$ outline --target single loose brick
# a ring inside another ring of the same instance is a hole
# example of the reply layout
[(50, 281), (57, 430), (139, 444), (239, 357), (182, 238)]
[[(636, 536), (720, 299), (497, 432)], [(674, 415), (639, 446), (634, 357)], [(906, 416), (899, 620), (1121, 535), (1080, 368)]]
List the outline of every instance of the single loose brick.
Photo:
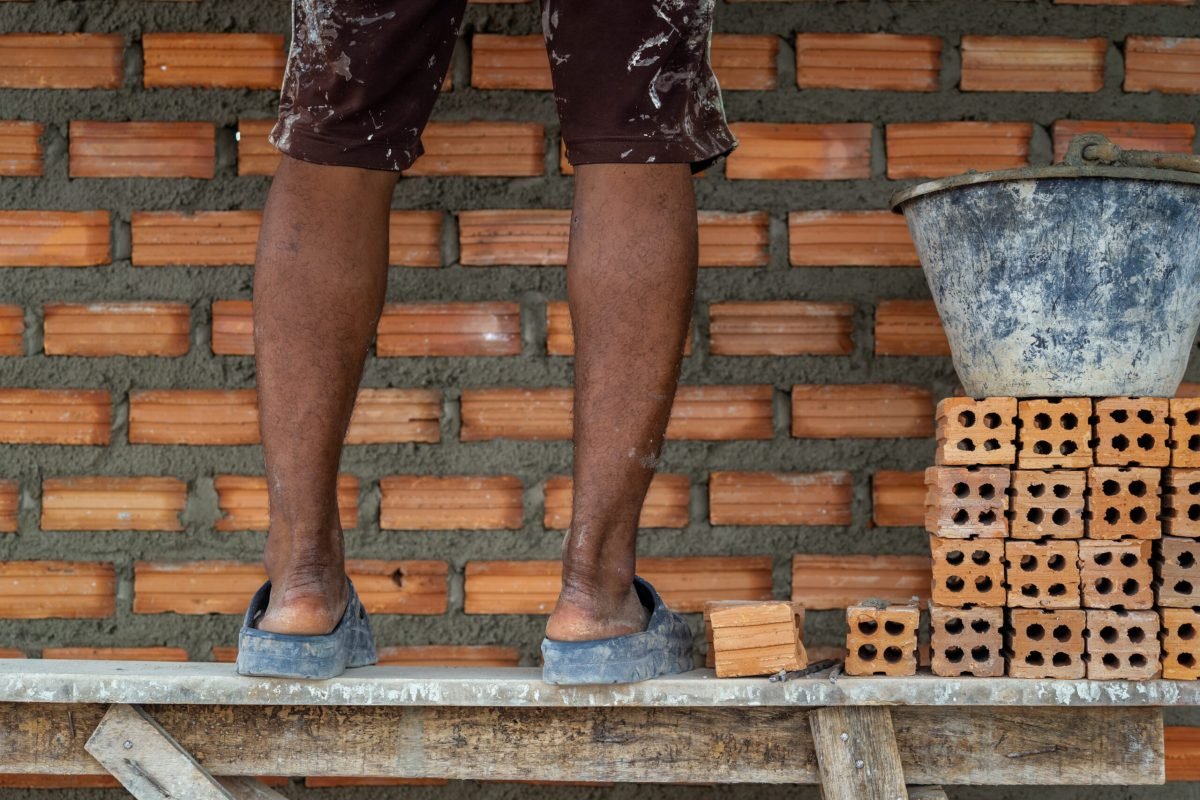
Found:
[(809, 474), (754, 472), (712, 472), (709, 482), (709, 498), (710, 520), (713, 525), (818, 525), (843, 526), (852, 524), (853, 476), (848, 472), (826, 472)]
[[(685, 528), (689, 520), (689, 505), (690, 483), (687, 475), (658, 473), (653, 476), (640, 515), (639, 528)], [(568, 476), (550, 476), (544, 484), (544, 510), (543, 525), (548, 529), (557, 530), (568, 529), (572, 518), (573, 480)]]
[(1169, 680), (1193, 680), (1200, 679), (1200, 639), (1197, 634), (1200, 629), (1200, 610), (1193, 608), (1161, 608), (1160, 613), (1162, 624), (1162, 661), (1163, 667), (1162, 678)]
[(79, 618), (95, 618), (110, 617), (115, 613), (116, 579), (113, 563), (56, 561), (0, 561), (0, 618), (14, 619)]
[(932, 397), (930, 391), (918, 387), (888, 384), (865, 384), (861, 385), (797, 385), (792, 387), (792, 436), (798, 438), (922, 438), (932, 436), (934, 431)]
[(146, 88), (173, 87), (236, 88), (277, 90), (282, 81), (285, 58), (283, 36), (275, 34), (247, 33), (143, 33), (142, 38), (144, 64), (143, 83)]
[(1089, 538), (1110, 540), (1123, 538), (1156, 539), (1161, 537), (1161, 469), (1146, 467), (1092, 467), (1088, 473), (1089, 498), (1088, 503), (1089, 518), (1087, 534)]
[(872, 476), (872, 499), (873, 511), (872, 520), (875, 526), (919, 526), (924, 524), (924, 502), (926, 490), (923, 471), (905, 471), (879, 470)]
[(0, 34), (0, 88), (21, 89), (115, 89), (121, 87), (124, 71), (124, 36), (119, 34), (68, 33)]
[(401, 645), (378, 648), (378, 663), (382, 666), (476, 667), (515, 667), (519, 665), (520, 655), (516, 647), (480, 645)]
[(43, 530), (102, 531), (110, 530), (165, 531), (180, 531), (184, 528), (179, 519), (187, 500), (187, 484), (180, 480), (167, 477), (81, 477), (77, 478), (45, 478), (42, 485), (42, 510), (40, 526)]
[(883, 300), (876, 305), (874, 330), (875, 356), (949, 356), (951, 352), (946, 334), (933, 301), (929, 300)]
[[(262, 476), (234, 475), (216, 475), (213, 480), (222, 517), (213, 526), (219, 531), (265, 531), (269, 529), (269, 499), (266, 478)], [(355, 476), (341, 473), (337, 476), (336, 491), (341, 526), (345, 530), (351, 530), (358, 527), (358, 510), (357, 503), (359, 483)]]
[(849, 631), (847, 637), (847, 655), (844, 668), (847, 675), (854, 676), (876, 675), (899, 676), (915, 676), (918, 662), (917, 650), (920, 610), (916, 605), (891, 605), (883, 609), (872, 605), (852, 605), (845, 610)]
[(108, 445), (111, 437), (112, 415), (112, 401), (106, 390), (56, 390), (0, 388), (0, 443), (15, 444)]
[[(739, 605), (753, 605), (756, 601), (724, 600), (706, 602), (703, 608), (702, 617), (705, 639), (705, 667), (711, 669), (715, 668), (715, 649), (713, 645), (714, 632), (711, 622), (711, 614), (716, 610)], [(795, 603), (788, 603), (798, 623), (800, 630), (800, 639), (803, 640), (803, 622), (805, 610), (801, 604)]]
[(0, 211), (0, 267), (83, 267), (103, 265), (110, 262), (110, 232), (109, 211)]
[(844, 180), (871, 178), (871, 152), (872, 124), (866, 123), (818, 124), (750, 122), (737, 122), (729, 126), (741, 144), (727, 159), (725, 173), (727, 179), (788, 180)]
[(1119, 608), (1128, 609), (1154, 609), (1155, 596), (1153, 590), (1154, 574), (1152, 565), (1153, 543), (1149, 541), (1127, 541), (1111, 542), (1084, 540), (1079, 542), (1083, 604), (1085, 608), (1101, 609)]
[(1092, 400), (1087, 398), (1021, 400), (1018, 404), (1019, 435), (1018, 464), (1021, 469), (1072, 468), (1090, 467), (1093, 463), (1092, 426)]
[(1200, 469), (1180, 469), (1172, 468), (1164, 471), (1163, 517), (1164, 531), (1167, 535), (1200, 538)]
[(24, 309), (18, 305), (0, 305), (0, 356), (24, 356), (24, 334), (25, 330), (24, 317)]
[(1089, 635), (1087, 642), (1088, 661), (1087, 674), (1088, 680), (1149, 680), (1159, 677), (1162, 667), (1159, 637), (1160, 621), (1158, 613), (1152, 610), (1140, 611), (1090, 610), (1086, 611)]
[(1004, 607), (1006, 595), (1005, 580), (1005, 542), (998, 539), (979, 539), (972, 541), (963, 541), (930, 536), (932, 562), (932, 587), (931, 600), (933, 604), (959, 608), (965, 606)]
[(767, 302), (727, 302), (711, 304), (709, 310), (710, 352), (714, 355), (850, 355), (853, 351), (853, 325), (854, 305), (849, 303), (821, 303), (797, 301), (771, 301)]
[(1029, 541), (1007, 540), (1005, 544), (1005, 557), (1007, 564), (1008, 606), (1012, 608), (1079, 608), (1081, 604), (1079, 542), (1072, 540)]
[(1095, 432), (1096, 438), (1095, 463), (1099, 465), (1165, 467), (1170, 463), (1171, 451), (1169, 445), (1168, 398), (1102, 398), (1095, 401)]
[(959, 609), (930, 605), (931, 667), (934, 675), (945, 677), (968, 675), (979, 677), (1002, 677), (1005, 672), (1005, 660), (1002, 652), (1003, 646), (1004, 608), (981, 608)]
[(1157, 599), (1159, 606), (1177, 608), (1200, 607), (1200, 543), (1193, 539), (1173, 537), (1164, 537), (1158, 544), (1158, 559)]
[(926, 556), (826, 555), (799, 553), (792, 558), (792, 601), (801, 603), (809, 610), (841, 609), (858, 602), (864, 597), (878, 598), (897, 603), (904, 603), (916, 596), (923, 601), (928, 600), (931, 586), (931, 561)]
[(1170, 402), (1171, 432), (1173, 443), (1171, 462), (1173, 467), (1200, 467), (1200, 397), (1175, 397)]
[(1112, 121), (1059, 119), (1053, 123), (1054, 162), (1061, 162), (1066, 153), (1072, 139), (1076, 136), (1087, 133), (1099, 133), (1122, 148), (1188, 154), (1192, 152), (1197, 127), (1191, 123), (1155, 123), (1136, 121)]
[(1200, 93), (1200, 38), (1128, 36), (1125, 41), (1125, 56), (1126, 70), (1124, 88), (1126, 92)]
[(376, 339), (376, 354), (381, 357), (412, 356), (500, 356), (519, 355), (521, 351), (521, 325), (519, 304), (514, 302), (457, 303), (428, 303), (390, 304), (385, 307), (379, 321)]
[(889, 211), (817, 211), (791, 212), (788, 217), (790, 264), (795, 267), (869, 266), (880, 267), (917, 267), (920, 263), (904, 218)]
[(808, 659), (802, 642), (804, 611), (787, 602), (771, 602), (723, 604), (711, 609), (705, 605), (706, 631), (711, 627), (715, 669), (718, 677), (739, 677), (771, 675), (781, 671), (796, 671), (808, 665)]
[(15, 480), (0, 479), (0, 533), (12, 533), (18, 531), (18, 516), (20, 508), (20, 490), (19, 483)]
[(110, 302), (86, 304), (48, 304), (43, 307), (43, 348), (46, 355), (87, 356), (183, 356), (189, 351), (190, 307), (183, 303)]
[(142, 647), (94, 647), (78, 646), (76, 647), (53, 647), (43, 648), (41, 656), (43, 659), (84, 660), (149, 661), (160, 662), (187, 662), (189, 658), (187, 650), (181, 647), (156, 646)]
[(1051, 610), (1013, 608), (1008, 611), (1010, 631), (1008, 641), (1010, 655), (1008, 676), (1020, 678), (1068, 679), (1083, 679), (1086, 673), (1085, 652), (1086, 612), (1082, 610)]
[(960, 88), (964, 91), (1034, 92), (1095, 92), (1103, 88), (1105, 55), (1109, 40), (1104, 37), (1081, 39), (1047, 36), (968, 36), (961, 39), (962, 73)]
[(43, 174), (43, 150), (40, 139), (44, 131), (44, 125), (39, 121), (0, 121), (0, 176), (11, 177), (36, 177)]
[(887, 158), (887, 177), (891, 179), (928, 178), (946, 177), (970, 170), (985, 171), (1024, 167), (1029, 164), (1029, 147), (1033, 132), (1033, 124), (1021, 122), (993, 122), (953, 121), (926, 123), (893, 123), (886, 126)]
[(829, 33), (801, 33), (795, 38), (797, 85), (801, 88), (933, 92), (938, 90), (941, 65), (942, 39), (935, 36), (916, 36), (879, 33), (853, 34)]
[(430, 122), (421, 135), (425, 153), (404, 174), (410, 176), (485, 176), (508, 177), (538, 176), (544, 174), (544, 157), (545, 138), (544, 127), (539, 123), (469, 121), (465, 122)]
[(512, 475), (490, 476), (461, 476), (447, 477), (424, 475), (398, 475), (381, 478), (380, 528), (391, 530), (458, 530), (521, 529), (523, 522), (523, 489), (520, 479)]
[(1008, 507), (1008, 491), (1011, 480), (1011, 471), (1006, 467), (962, 467), (934, 466), (926, 469), (924, 479), (927, 488), (925, 498), (925, 527), (929, 532), (945, 538), (961, 539), (978, 537), (999, 539), (1007, 536), (1009, 528), (1006, 514)]
[(1082, 470), (1015, 470), (1012, 474), (1012, 490), (1010, 535), (1017, 539), (1079, 539), (1085, 535), (1087, 472)]
[(212, 179), (215, 168), (215, 127), (208, 122), (109, 122), (72, 120), (69, 129), (69, 172), (72, 177), (117, 178), (189, 178)]
[(936, 411), (936, 433), (937, 439), (936, 464), (944, 465), (1013, 465), (1016, 461), (1017, 417), (1017, 402), (1015, 398), (995, 397), (978, 400), (970, 398), (952, 397), (939, 401)]

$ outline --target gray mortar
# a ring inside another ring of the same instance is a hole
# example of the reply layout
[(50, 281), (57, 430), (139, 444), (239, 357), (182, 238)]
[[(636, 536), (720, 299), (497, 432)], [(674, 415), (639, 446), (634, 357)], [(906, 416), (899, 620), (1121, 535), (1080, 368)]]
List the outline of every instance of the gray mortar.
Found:
[[(1175, 121), (1200, 119), (1200, 95), (1123, 94), (1121, 46), (1126, 35), (1186, 35), (1200, 31), (1197, 8), (1054, 6), (1050, 0), (982, 3), (975, 0), (723, 4), (716, 18), (719, 32), (780, 34), (779, 90), (725, 93), (729, 119), (810, 122), (866, 121), (876, 124), (873, 179), (853, 182), (726, 181), (719, 165), (695, 183), (701, 209), (766, 210), (771, 216), (770, 265), (763, 269), (705, 269), (700, 276), (694, 353), (684, 364), (683, 381), (692, 384), (772, 383), (777, 392), (776, 434), (773, 442), (670, 442), (661, 469), (688, 474), (693, 483), (690, 524), (686, 529), (645, 531), (640, 544), (646, 555), (772, 554), (776, 595), (788, 595), (791, 553), (923, 553), (928, 545), (920, 529), (870, 527), (870, 476), (876, 469), (919, 469), (931, 461), (931, 440), (831, 441), (789, 439), (787, 392), (794, 383), (902, 382), (930, 387), (938, 398), (952, 393), (957, 383), (948, 358), (873, 358), (873, 308), (880, 299), (929, 297), (922, 275), (914, 269), (789, 269), (785, 217), (791, 210), (882, 208), (899, 183), (885, 179), (883, 122), (967, 119), (1034, 122), (1033, 161), (1049, 163), (1051, 123), (1067, 117)], [(236, 618), (132, 614), (134, 560), (258, 559), (265, 536), (260, 533), (216, 533), (211, 527), (218, 514), (211, 476), (226, 472), (262, 474), (259, 448), (128, 445), (126, 395), (131, 388), (240, 388), (254, 385), (253, 359), (210, 355), (210, 300), (251, 297), (251, 268), (132, 268), (129, 263), (129, 222), (132, 210), (258, 209), (264, 203), (268, 179), (236, 176), (237, 119), (273, 117), (273, 91), (141, 89), (140, 35), (149, 31), (287, 31), (287, 5), (265, 0), (208, 0), (192, 3), (33, 0), (0, 4), (0, 31), (124, 31), (127, 41), (125, 87), (112, 91), (0, 91), (0, 117), (47, 123), (45, 178), (0, 180), (0, 208), (108, 209), (114, 212), (114, 263), (97, 269), (0, 269), (0, 301), (25, 306), (30, 327), (25, 358), (0, 359), (0, 386), (105, 387), (115, 396), (114, 435), (111, 447), (0, 446), (3, 475), (21, 482), (20, 534), (0, 538), (0, 559), (70, 558), (115, 560), (120, 578), (117, 615), (105, 620), (0, 621), (0, 642), (37, 654), (43, 647), (65, 645), (179, 645), (199, 660), (236, 639)], [(544, 303), (565, 297), (562, 268), (465, 268), (456, 264), (440, 270), (391, 270), (389, 301), (515, 299), (522, 305), (523, 353), (509, 358), (371, 360), (363, 385), (442, 387), (446, 397), (442, 444), (348, 447), (342, 468), (360, 479), (360, 527), (347, 533), (349, 556), (445, 559), (454, 565), (450, 614), (438, 617), (376, 617), (379, 643), (488, 643), (517, 645), (526, 664), (534, 664), (542, 617), (463, 615), (461, 567), (471, 560), (556, 558), (562, 532), (543, 530), (539, 511), (543, 476), (570, 471), (569, 443), (458, 442), (458, 398), (463, 387), (570, 385), (571, 358), (544, 358)], [(547, 127), (547, 175), (537, 178), (414, 178), (401, 181), (393, 207), (449, 209), (570, 206), (572, 181), (558, 172), (558, 124), (547, 92), (480, 92), (469, 88), (469, 49), (460, 45), (452, 66), (455, 89), (440, 99), (434, 118), (536, 121)], [(218, 124), (217, 171), (214, 180), (71, 180), (67, 174), (67, 126), (70, 119), (195, 119)], [(942, 89), (933, 94), (796, 90), (793, 35), (799, 31), (919, 33), (944, 37)], [(963, 34), (1107, 36), (1106, 87), (1093, 95), (960, 93), (958, 43)], [(192, 305), (193, 350), (181, 358), (47, 358), (41, 354), (40, 319), (44, 301), (175, 300)], [(706, 524), (705, 480), (715, 469), (823, 470), (850, 469), (854, 475), (854, 524), (848, 528), (714, 527)], [(518, 532), (382, 532), (378, 526), (378, 479), (401, 471), (437, 474), (516, 473), (526, 486), (524, 527)], [(90, 475), (178, 475), (190, 481), (183, 533), (42, 533), (36, 521), (42, 477)], [(854, 354), (844, 357), (728, 358), (708, 353), (706, 305), (717, 300), (776, 298), (855, 302)], [(307, 790), (294, 782), (288, 796), (319, 798), (645, 798), (816, 798), (815, 790), (789, 787), (678, 787), (556, 788), (464, 783), (437, 788)], [(1179, 799), (1200, 797), (1194, 784), (1155, 789), (951, 789), (955, 800)], [(463, 33), (538, 33), (536, 5), (470, 7)], [(834, 645), (845, 633), (840, 613), (815, 611), (808, 618), (808, 642)], [(443, 255), (450, 264), (458, 254), (449, 214)], [(55, 792), (56, 797), (98, 800), (121, 792)], [(1200, 723), (1197, 714), (1172, 712), (1167, 721)], [(11, 791), (0, 798), (47, 797), (48, 793)]]

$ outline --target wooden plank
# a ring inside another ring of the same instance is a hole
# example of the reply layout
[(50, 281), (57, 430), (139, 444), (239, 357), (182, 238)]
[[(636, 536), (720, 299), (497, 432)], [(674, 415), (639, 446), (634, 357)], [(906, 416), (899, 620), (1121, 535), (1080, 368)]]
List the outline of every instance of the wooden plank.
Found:
[(885, 707), (826, 707), (810, 712), (809, 717), (815, 751), (820, 771), (823, 800), (908, 800), (901, 760), (889, 709)]

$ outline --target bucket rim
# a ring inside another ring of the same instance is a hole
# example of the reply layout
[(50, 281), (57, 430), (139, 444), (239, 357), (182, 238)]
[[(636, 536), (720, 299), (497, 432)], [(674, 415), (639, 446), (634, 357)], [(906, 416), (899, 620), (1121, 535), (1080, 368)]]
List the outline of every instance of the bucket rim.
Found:
[(1104, 178), (1128, 180), (1167, 182), (1200, 185), (1200, 174), (1159, 168), (1138, 168), (1107, 166), (1077, 166), (1056, 165), (985, 172), (970, 172), (911, 185), (897, 191), (890, 197), (889, 206), (894, 213), (903, 213), (902, 205), (916, 198), (940, 192), (984, 183), (1049, 179)]

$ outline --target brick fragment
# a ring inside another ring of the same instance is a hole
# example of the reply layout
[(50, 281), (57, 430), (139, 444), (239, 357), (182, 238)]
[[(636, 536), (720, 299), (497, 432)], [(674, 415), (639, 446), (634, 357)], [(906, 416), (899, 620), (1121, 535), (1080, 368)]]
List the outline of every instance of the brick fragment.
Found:
[[(639, 519), (639, 528), (685, 528), (689, 520), (689, 505), (690, 483), (687, 475), (658, 473), (653, 476)], [(544, 509), (543, 524), (546, 529), (563, 530), (569, 527), (572, 518), (573, 480), (568, 476), (550, 476), (544, 484)]]
[[(576, 352), (573, 324), (567, 301), (551, 301), (546, 304), (547, 336), (547, 354), (553, 356), (574, 356)], [(689, 356), (693, 353), (692, 341), (694, 337), (694, 330), (690, 325), (684, 345), (684, 355)]]
[(1006, 598), (1005, 575), (1005, 543), (998, 539), (981, 539), (966, 541), (930, 536), (932, 562), (932, 587), (931, 600), (933, 604), (957, 608), (967, 606), (1004, 607)]
[(426, 303), (392, 304), (385, 306), (378, 324), (376, 352), (379, 357), (418, 356), (504, 356), (519, 355), (521, 351), (520, 305), (514, 302), (457, 303)]
[(800, 33), (795, 40), (797, 84), (801, 89), (835, 89), (932, 92), (938, 91), (941, 66), (942, 39), (935, 36), (918, 36), (877, 33), (855, 34), (827, 33)]
[(43, 150), (40, 139), (44, 131), (44, 125), (40, 122), (7, 120), (0, 122), (0, 177), (34, 177), (41, 176), (43, 172)]
[(1087, 473), (1082, 470), (1015, 470), (1012, 474), (1012, 486), (1010, 534), (1015, 539), (1080, 539), (1086, 534), (1086, 507)]
[(1157, 600), (1159, 606), (1175, 608), (1200, 607), (1200, 543), (1193, 539), (1165, 537), (1157, 545), (1158, 578), (1157, 583)]
[(86, 267), (110, 263), (110, 232), (109, 211), (0, 211), (0, 267)]
[(436, 390), (419, 389), (361, 388), (359, 392), (346, 437), (346, 445), (356, 445), (407, 442), (436, 443), (440, 441), (440, 420), (442, 409), (442, 394)]
[(1071, 141), (1075, 136), (1087, 133), (1097, 133), (1103, 135), (1122, 148), (1188, 154), (1192, 152), (1197, 127), (1191, 123), (1154, 123), (1138, 121), (1114, 121), (1061, 119), (1054, 122), (1052, 132), (1055, 163), (1062, 162)]
[(1088, 398), (1044, 399), (1022, 400), (1018, 403), (1019, 434), (1018, 465), (1022, 469), (1072, 468), (1089, 467), (1093, 464), (1092, 425), (1092, 401)]
[(57, 390), (0, 388), (0, 444), (108, 445), (111, 437), (112, 417), (112, 404), (110, 394), (104, 390)]
[(70, 33), (7, 33), (0, 36), (0, 88), (13, 89), (116, 89), (122, 85), (124, 70), (124, 37), (118, 34)]
[(1021, 122), (993, 122), (953, 121), (926, 123), (893, 123), (886, 126), (887, 160), (887, 177), (891, 179), (928, 178), (946, 177), (970, 170), (985, 171), (1024, 167), (1029, 164), (1029, 147), (1033, 132), (1033, 124)]
[(1103, 88), (1105, 55), (1109, 39), (1102, 37), (1083, 39), (1048, 36), (969, 36), (961, 37), (962, 73), (960, 86), (963, 91), (1022, 92), (1095, 92)]
[(1079, 556), (1079, 542), (1072, 540), (1025, 541), (1021, 540), (1007, 540), (1005, 544), (1005, 559), (1007, 563), (1008, 599), (1007, 603), (1010, 608), (1080, 608), (1081, 594)]
[(111, 530), (134, 531), (180, 531), (184, 528), (179, 519), (187, 500), (187, 484), (180, 480), (167, 477), (80, 477), (76, 478), (45, 478), (42, 484), (42, 510), (40, 526), (43, 530), (102, 531)]
[(1163, 608), (1159, 611), (1162, 622), (1162, 678), (1169, 680), (1193, 680), (1200, 679), (1200, 639), (1197, 634), (1200, 629), (1200, 610), (1193, 608)]
[(1017, 416), (1017, 402), (1015, 398), (997, 397), (977, 400), (972, 398), (952, 397), (939, 401), (936, 411), (936, 432), (937, 440), (936, 463), (940, 465), (1013, 465), (1016, 460)]
[(1171, 451), (1169, 445), (1168, 398), (1102, 398), (1095, 401), (1095, 432), (1096, 438), (1095, 463), (1099, 465), (1165, 467), (1170, 463)]
[(809, 474), (789, 473), (712, 472), (709, 482), (709, 498), (710, 520), (713, 525), (814, 525), (844, 526), (853, 523), (852, 513), (853, 477), (849, 472), (826, 472)]
[(1011, 480), (1011, 471), (1006, 467), (960, 467), (934, 466), (925, 471), (925, 527), (931, 533), (944, 538), (962, 539), (978, 537), (989, 538), (1005, 538), (1008, 534), (1008, 491)]
[(1010, 654), (1008, 673), (1011, 678), (1082, 679), (1086, 672), (1085, 655), (1086, 612), (1082, 610), (1052, 610), (1013, 608), (1008, 611), (1009, 627), (1008, 647)]
[(177, 87), (229, 88), (277, 90), (282, 82), (285, 57), (283, 35), (251, 33), (143, 33), (142, 40), (144, 64), (143, 83), (146, 88)]
[(847, 655), (844, 668), (847, 675), (854, 676), (876, 675), (897, 676), (915, 676), (918, 661), (917, 646), (920, 612), (916, 605), (891, 605), (881, 608), (871, 605), (852, 605), (846, 609), (846, 617), (849, 628), (847, 639)]
[(923, 438), (933, 436), (933, 406), (931, 392), (920, 387), (890, 384), (863, 384), (859, 385), (797, 385), (792, 387), (792, 436), (798, 438)]
[[(223, 474), (215, 476), (213, 481), (221, 516), (214, 525), (215, 529), (222, 532), (245, 531), (265, 531), (269, 529), (269, 496), (265, 477), (259, 476)], [(354, 475), (339, 474), (336, 483), (336, 491), (340, 522), (344, 530), (352, 530), (358, 527), (358, 505), (359, 481)]]
[(873, 511), (872, 520), (875, 526), (919, 526), (924, 524), (924, 502), (926, 490), (923, 471), (910, 471), (879, 470), (872, 476), (872, 503)]
[(866, 123), (817, 124), (749, 122), (737, 122), (729, 126), (741, 145), (727, 158), (725, 171), (726, 179), (787, 180), (849, 180), (870, 178), (872, 124)]
[(1171, 462), (1173, 467), (1200, 467), (1200, 397), (1175, 397), (1170, 402), (1171, 432), (1173, 443)]
[(20, 489), (19, 484), (16, 480), (0, 479), (0, 533), (15, 533), (18, 529), (18, 518), (20, 507)]
[(889, 211), (792, 211), (788, 216), (790, 264), (794, 267), (870, 266), (877, 267), (917, 267), (920, 263), (904, 218)]
[(212, 179), (215, 171), (215, 127), (208, 122), (109, 122), (72, 120), (69, 127), (69, 172), (72, 177), (113, 178), (185, 178)]
[(931, 668), (934, 675), (945, 677), (968, 675), (979, 677), (1002, 677), (1005, 672), (1005, 660), (1003, 654), (1004, 609), (999, 607), (959, 609), (930, 605), (931, 653)]
[(1108, 542), (1083, 539), (1079, 544), (1083, 605), (1090, 609), (1105, 609), (1118, 608), (1127, 610), (1154, 609), (1154, 573), (1152, 565), (1153, 543), (1145, 540)]
[(516, 647), (481, 645), (402, 645), (378, 648), (379, 665), (384, 666), (476, 667), (493, 666), (498, 667), (517, 667), (521, 657)]
[(850, 355), (853, 351), (853, 303), (822, 303), (795, 301), (771, 301), (767, 302), (734, 302), (712, 303), (709, 308), (710, 352), (714, 355), (757, 355), (776, 356), (799, 355)]
[(80, 647), (52, 647), (44, 648), (41, 655), (42, 659), (77, 660), (105, 660), (171, 662), (185, 662), (189, 660), (188, 652), (183, 647), (154, 646), (142, 647)]
[(239, 176), (272, 176), (281, 158), (279, 151), (270, 143), (267, 137), (275, 125), (275, 119), (267, 120), (239, 119), (237, 134), (237, 170)]
[(804, 613), (803, 609), (797, 611), (791, 602), (767, 602), (726, 604), (713, 608), (705, 607), (706, 629), (711, 628), (715, 670), (718, 677), (741, 677), (771, 675), (781, 671), (792, 671), (802, 669), (809, 664), (802, 640)]
[(115, 613), (116, 581), (113, 563), (58, 561), (0, 561), (0, 619), (90, 618), (110, 617)]
[(45, 304), (43, 311), (43, 348), (46, 355), (103, 357), (108, 356), (149, 356), (172, 357), (186, 355), (189, 349), (190, 321), (190, 307), (183, 303), (112, 302), (84, 304)]
[(947, 356), (951, 354), (949, 342), (933, 301), (929, 300), (881, 300), (876, 307), (874, 331), (875, 349), (875, 356)]
[(1124, 88), (1126, 92), (1200, 93), (1200, 38), (1133, 36), (1128, 36), (1125, 41), (1125, 75)]
[(801, 603), (809, 610), (842, 609), (859, 601), (864, 597), (878, 598), (895, 603), (905, 603), (915, 597), (927, 602), (931, 586), (931, 561), (926, 556), (828, 555), (799, 553), (792, 557), (792, 601)]
[(1167, 535), (1200, 538), (1200, 469), (1180, 469), (1172, 468), (1164, 471), (1163, 517), (1164, 531)]
[(24, 334), (25, 330), (24, 317), (24, 309), (18, 305), (0, 305), (0, 356), (24, 356)]
[(1095, 539), (1118, 539), (1123, 538), (1156, 539), (1161, 537), (1161, 469), (1148, 467), (1092, 467), (1088, 473), (1089, 496), (1088, 503), (1088, 537)]
[(399, 475), (381, 478), (380, 528), (391, 530), (519, 530), (523, 523), (523, 489), (520, 479), (512, 475), (489, 476), (460, 476)]
[(1089, 634), (1087, 642), (1088, 661), (1087, 676), (1088, 680), (1149, 680), (1159, 677), (1162, 667), (1161, 647), (1159, 640), (1160, 621), (1159, 614), (1153, 610), (1135, 611), (1088, 610), (1086, 614)]

